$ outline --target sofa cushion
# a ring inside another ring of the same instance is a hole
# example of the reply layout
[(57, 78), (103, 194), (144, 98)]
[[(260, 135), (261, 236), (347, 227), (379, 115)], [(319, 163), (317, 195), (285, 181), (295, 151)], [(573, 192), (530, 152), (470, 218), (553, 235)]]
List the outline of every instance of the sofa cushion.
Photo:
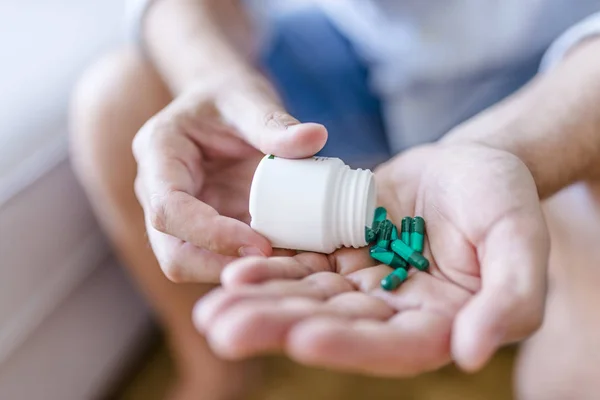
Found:
[(0, 26), (6, 34), (0, 35), (0, 48), (2, 52), (2, 73), (0, 79), (0, 364), (76, 286), (109, 252), (82, 191), (77, 184), (67, 160), (67, 108), (70, 91), (81, 71), (101, 52), (117, 45), (121, 38), (122, 0), (51, 0), (43, 2), (35, 0), (23, 0), (16, 2), (0, 2)]

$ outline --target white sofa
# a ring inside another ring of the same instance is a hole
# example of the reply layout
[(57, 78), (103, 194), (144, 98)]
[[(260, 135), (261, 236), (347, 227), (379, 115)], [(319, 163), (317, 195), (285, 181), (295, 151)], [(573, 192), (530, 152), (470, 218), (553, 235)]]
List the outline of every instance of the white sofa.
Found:
[(123, 0), (20, 0), (0, 2), (0, 147), (0, 399), (5, 400), (76, 400), (96, 398), (119, 374), (123, 365), (150, 326), (149, 312), (113, 258), (70, 168), (67, 152), (67, 106), (70, 90), (85, 66), (102, 52), (118, 45), (122, 37)]

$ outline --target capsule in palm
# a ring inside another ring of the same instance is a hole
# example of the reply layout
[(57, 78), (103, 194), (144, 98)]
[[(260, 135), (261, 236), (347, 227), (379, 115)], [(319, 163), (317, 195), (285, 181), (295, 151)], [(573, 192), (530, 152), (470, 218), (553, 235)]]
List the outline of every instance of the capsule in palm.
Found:
[(412, 227), (410, 235), (410, 247), (414, 250), (420, 253), (423, 253), (424, 244), (425, 226), (425, 222), (423, 218), (416, 216), (412, 221)]
[(426, 270), (429, 266), (429, 263), (427, 259), (400, 240), (392, 241), (391, 249), (411, 265), (422, 271)]
[(378, 246), (374, 246), (370, 252), (371, 257), (376, 260), (393, 268), (407, 268), (408, 266), (407, 262), (399, 256), (393, 252), (386, 249), (379, 248)]
[(374, 231), (375, 235), (378, 235), (383, 222), (386, 221), (387, 215), (387, 210), (383, 207), (378, 207), (375, 209), (373, 222), (371, 228)]
[(404, 217), (401, 222), (401, 231), (400, 238), (405, 244), (409, 245), (410, 243), (410, 236), (412, 225), (412, 218), (410, 217)]
[(393, 227), (390, 240), (393, 241), (398, 239), (399, 238), (397, 228), (394, 224)]
[(381, 280), (380, 284), (382, 288), (387, 291), (391, 291), (397, 288), (407, 279), (408, 275), (407, 271), (403, 268), (398, 268)]
[(367, 243), (371, 243), (375, 241), (377, 237), (376, 232), (372, 229), (368, 227), (365, 227), (365, 240)]
[(389, 220), (385, 220), (380, 223), (379, 228), (379, 232), (377, 242), (377, 246), (381, 248), (389, 249), (389, 247), (394, 226)]

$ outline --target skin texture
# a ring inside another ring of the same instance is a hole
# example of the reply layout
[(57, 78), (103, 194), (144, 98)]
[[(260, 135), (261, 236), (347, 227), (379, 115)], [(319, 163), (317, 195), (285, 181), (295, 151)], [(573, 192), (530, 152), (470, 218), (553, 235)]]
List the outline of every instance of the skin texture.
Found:
[(430, 274), (412, 270), (408, 279), (396, 292), (384, 292), (378, 284), (392, 269), (384, 265), (375, 265), (364, 249), (342, 249), (330, 256), (303, 253), (291, 258), (247, 258), (231, 263), (221, 276), (225, 289), (217, 290), (199, 303), (194, 314), (197, 327), (205, 333), (213, 349), (223, 356), (236, 359), (267, 351), (284, 351), (302, 363), (378, 375), (406, 376), (437, 368), (453, 360), (469, 371), (480, 368), (501, 344), (522, 339), (541, 325), (546, 290), (545, 278), (549, 249), (549, 239), (533, 179), (524, 164), (511, 154), (478, 146), (449, 146), (435, 145), (410, 151), (380, 168), (376, 173), (381, 203), (395, 222), (405, 215), (423, 215), (430, 233), (424, 254), (431, 260)]

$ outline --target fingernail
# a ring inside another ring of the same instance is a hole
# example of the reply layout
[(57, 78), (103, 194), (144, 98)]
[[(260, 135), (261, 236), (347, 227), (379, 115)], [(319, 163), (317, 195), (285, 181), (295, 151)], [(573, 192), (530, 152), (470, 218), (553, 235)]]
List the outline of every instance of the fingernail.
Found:
[(295, 126), (301, 123), (296, 119), (290, 115), (284, 112), (273, 112), (269, 117), (266, 122), (266, 126), (277, 129), (286, 129)]
[(293, 123), (295, 124), (286, 125), (285, 128), (288, 132), (289, 133), (293, 133), (297, 131), (301, 126), (301, 124), (297, 123)]
[(266, 255), (259, 249), (255, 247), (249, 246), (244, 246), (246, 247), (242, 247), (238, 250), (238, 254), (242, 257), (251, 256), (256, 256), (265, 257)]

